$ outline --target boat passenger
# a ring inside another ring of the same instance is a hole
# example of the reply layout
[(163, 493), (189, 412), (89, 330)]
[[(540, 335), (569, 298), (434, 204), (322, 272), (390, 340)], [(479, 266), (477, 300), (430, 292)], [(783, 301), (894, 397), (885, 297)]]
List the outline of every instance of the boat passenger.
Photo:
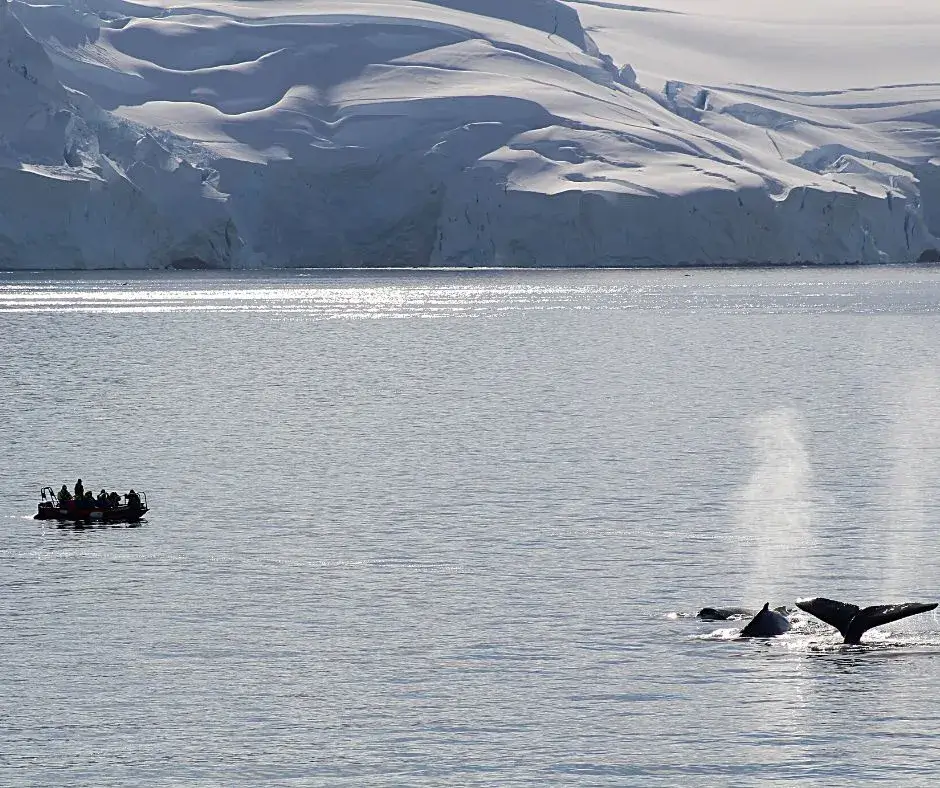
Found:
[(108, 508), (108, 495), (105, 489), (101, 489), (97, 497), (97, 503), (99, 507), (104, 508)]
[(82, 504), (86, 507), (90, 508), (94, 508), (95, 504), (95, 500), (93, 495), (90, 490), (85, 492), (82, 500)]
[(141, 501), (139, 496), (132, 487), (127, 496), (128, 505), (131, 510), (137, 510), (141, 509)]
[(57, 496), (58, 501), (60, 505), (72, 501), (72, 495), (65, 484), (63, 484)]
[(108, 497), (109, 504), (111, 508), (116, 508), (120, 505), (121, 497), (117, 492), (112, 491)]
[(82, 501), (84, 497), (84, 487), (81, 478), (79, 478), (74, 488), (75, 492), (75, 501)]

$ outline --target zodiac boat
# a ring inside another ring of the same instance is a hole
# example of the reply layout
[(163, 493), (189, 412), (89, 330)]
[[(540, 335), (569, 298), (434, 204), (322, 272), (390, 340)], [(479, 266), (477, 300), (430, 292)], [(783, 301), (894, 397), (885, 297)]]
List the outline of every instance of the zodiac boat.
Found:
[(124, 495), (124, 502), (112, 507), (102, 506), (96, 501), (90, 505), (83, 502), (79, 503), (73, 500), (60, 502), (56, 493), (50, 486), (41, 489), (41, 500), (34, 518), (40, 520), (53, 520), (86, 524), (101, 523), (138, 523), (149, 509), (145, 492), (141, 491), (137, 493), (137, 501)]

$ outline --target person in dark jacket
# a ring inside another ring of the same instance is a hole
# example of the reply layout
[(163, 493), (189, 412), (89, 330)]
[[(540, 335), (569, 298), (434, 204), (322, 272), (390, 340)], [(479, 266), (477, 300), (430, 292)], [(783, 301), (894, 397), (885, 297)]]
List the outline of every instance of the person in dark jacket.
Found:
[(141, 501), (139, 495), (132, 488), (127, 495), (128, 506), (132, 510), (137, 511), (141, 509)]
[(65, 484), (63, 484), (57, 496), (58, 501), (60, 505), (64, 504), (72, 500), (72, 495)]
[(74, 489), (75, 493), (75, 499), (78, 503), (84, 499), (84, 487), (81, 478), (79, 478), (76, 484)]

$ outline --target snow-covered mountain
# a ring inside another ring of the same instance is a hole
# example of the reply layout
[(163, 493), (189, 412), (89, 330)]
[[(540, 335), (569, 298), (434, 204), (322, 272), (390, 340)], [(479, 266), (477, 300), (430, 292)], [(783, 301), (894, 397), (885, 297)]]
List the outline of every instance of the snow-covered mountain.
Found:
[(183, 159), (173, 155), (146, 131), (100, 109), (85, 96), (65, 88), (60, 81), (63, 74), (54, 68), (42, 46), (29, 36), (5, 0), (0, 0), (0, 268), (154, 267), (181, 264), (229, 266), (240, 243), (223, 195), (214, 189), (210, 179)]
[(932, 73), (940, 16), (936, 0), (907, 0), (902, 9), (881, 0), (789, 0), (784, 4), (712, 0), (649, 0), (645, 7), (614, 0), (201, 0), (185, 4), (161, 0), (67, 0), (59, 5), (0, 1), (0, 268), (201, 266), (600, 265), (909, 261), (936, 258), (940, 233), (940, 79)]

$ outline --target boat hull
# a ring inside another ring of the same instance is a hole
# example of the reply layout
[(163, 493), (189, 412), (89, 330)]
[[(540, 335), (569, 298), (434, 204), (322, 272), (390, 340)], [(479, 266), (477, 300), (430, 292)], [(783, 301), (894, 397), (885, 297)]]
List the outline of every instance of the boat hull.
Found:
[(97, 523), (130, 523), (139, 522), (148, 511), (147, 507), (134, 508), (123, 506), (107, 509), (94, 508), (90, 509), (66, 509), (56, 506), (41, 506), (34, 516), (36, 520), (55, 520), (61, 522), (71, 522), (88, 524)]

